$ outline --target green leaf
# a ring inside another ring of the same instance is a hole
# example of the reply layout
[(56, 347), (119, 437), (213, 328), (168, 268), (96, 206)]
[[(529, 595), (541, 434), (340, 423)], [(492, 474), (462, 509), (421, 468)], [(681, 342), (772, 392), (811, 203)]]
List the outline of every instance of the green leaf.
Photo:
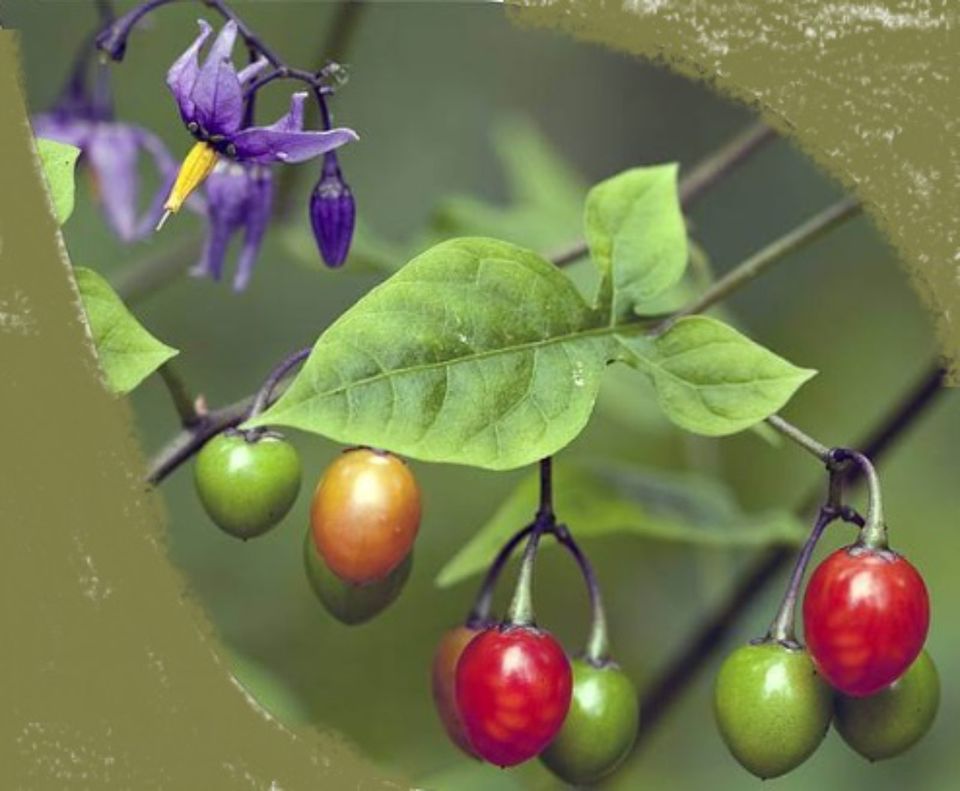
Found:
[(80, 148), (43, 138), (37, 138), (36, 143), (42, 166), (54, 208), (54, 215), (59, 225), (64, 224), (73, 211), (75, 196), (75, 165), (80, 152)]
[(596, 326), (595, 315), (563, 274), (534, 253), (496, 239), (468, 238), (445, 242), (420, 255), (354, 305), (321, 336), (300, 373), (278, 402), (247, 425), (284, 425), (318, 433), (340, 442), (370, 445), (428, 461), (452, 462), (493, 469), (506, 469), (529, 464), (562, 448), (580, 432), (591, 414), (604, 366), (615, 350), (614, 328)]
[[(646, 539), (720, 548), (775, 545), (797, 545), (804, 540), (806, 527), (787, 511), (774, 511), (752, 515), (743, 513), (727, 489), (717, 482), (692, 474), (666, 474), (619, 462), (604, 462), (554, 464), (554, 500), (557, 514), (579, 540), (622, 533)], [(538, 477), (534, 475), (524, 479), (493, 516), (439, 572), (435, 584), (446, 588), (485, 569), (508, 538), (531, 520), (538, 503)]]
[(119, 394), (128, 393), (165, 362), (176, 355), (178, 351), (160, 342), (144, 328), (128, 310), (107, 282), (94, 271), (83, 268), (75, 268), (75, 275), (100, 364), (110, 389)]
[(637, 337), (622, 340), (623, 346), (629, 351), (626, 361), (649, 374), (657, 391), (659, 403), (668, 417), (681, 427), (695, 433), (717, 436), (738, 432), (759, 422), (783, 407), (801, 385), (815, 375), (816, 371), (797, 367), (718, 320), (702, 316), (691, 316), (679, 320), (663, 334), (655, 338)]
[(594, 186), (587, 196), (584, 218), (585, 233), (592, 257), (601, 275), (601, 284), (597, 304), (603, 308), (609, 307), (613, 321), (631, 312), (638, 303), (649, 302), (680, 282), (688, 262), (686, 227), (679, 202), (676, 163), (628, 170)]

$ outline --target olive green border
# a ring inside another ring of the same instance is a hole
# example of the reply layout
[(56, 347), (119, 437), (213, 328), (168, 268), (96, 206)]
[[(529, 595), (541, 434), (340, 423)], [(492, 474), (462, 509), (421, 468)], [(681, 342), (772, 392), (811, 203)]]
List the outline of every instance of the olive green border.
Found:
[[(0, 540), (4, 641), (0, 728), (0, 781), (5, 788), (399, 788), (330, 735), (289, 732), (255, 707), (232, 680), (203, 614), (184, 598), (181, 581), (164, 557), (159, 499), (140, 485), (143, 463), (126, 404), (107, 395), (99, 383), (65, 256), (33, 156), (20, 83), (16, 36), (0, 31), (0, 362), (0, 411), (8, 462), (0, 477), (4, 522)], [(935, 314), (942, 349), (952, 360), (957, 352), (958, 166), (955, 138), (958, 114), (956, 23), (911, 2), (629, 0), (615, 3), (580, 0), (510, 9), (511, 17), (520, 24), (555, 27), (581, 38), (660, 60), (683, 74), (710, 81), (721, 93), (760, 109), (766, 118), (864, 201), (869, 212), (899, 251), (921, 296)], [(869, 312), (869, 292), (851, 309)]]

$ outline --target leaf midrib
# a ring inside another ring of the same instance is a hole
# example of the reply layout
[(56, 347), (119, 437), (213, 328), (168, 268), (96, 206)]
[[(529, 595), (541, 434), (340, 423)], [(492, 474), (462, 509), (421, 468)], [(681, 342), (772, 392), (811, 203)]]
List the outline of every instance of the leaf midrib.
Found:
[(555, 336), (546, 339), (524, 343), (508, 347), (478, 352), (433, 363), (427, 363), (382, 371), (375, 375), (352, 381), (329, 390), (312, 392), (308, 398), (301, 401), (307, 401), (340, 395), (350, 390), (397, 376), (401, 376), (450, 367), (454, 365), (478, 361), (504, 355), (539, 349), (571, 342), (620, 334), (632, 335), (647, 328), (645, 322), (638, 321), (614, 326), (603, 326)]

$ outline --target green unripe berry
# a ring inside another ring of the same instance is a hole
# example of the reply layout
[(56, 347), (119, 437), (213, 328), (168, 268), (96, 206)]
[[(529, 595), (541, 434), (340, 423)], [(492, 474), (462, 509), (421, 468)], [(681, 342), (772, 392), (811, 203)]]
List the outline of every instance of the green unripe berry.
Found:
[(356, 625), (368, 621), (388, 607), (399, 595), (410, 574), (412, 566), (412, 553), (408, 554), (400, 564), (383, 579), (360, 585), (354, 584), (341, 580), (326, 564), (316, 548), (312, 533), (309, 529), (305, 536), (303, 550), (305, 567), (311, 588), (329, 613), (343, 624)]
[(198, 453), (194, 469), (195, 484), (201, 503), (212, 520), (227, 533), (239, 538), (246, 539), (261, 535), (280, 522), (295, 502), (301, 483), (301, 466), (298, 453), (293, 446), (277, 434), (271, 432), (250, 436), (236, 431), (226, 431), (210, 439)]
[(763, 779), (781, 776), (803, 763), (816, 749), (824, 738), (832, 716), (832, 697), (830, 688), (818, 675), (807, 652), (775, 642), (766, 642), (743, 646), (730, 655), (722, 665), (716, 680), (714, 695), (714, 712), (721, 735), (734, 757), (750, 772)]
[(597, 667), (582, 659), (574, 659), (571, 664), (573, 672), (573, 692), (569, 710), (559, 734), (540, 756), (543, 763), (555, 774), (566, 782), (574, 785), (591, 784), (614, 771), (631, 750), (638, 729), (639, 711), (637, 692), (629, 677), (613, 664)]
[(834, 702), (835, 728), (850, 747), (869, 760), (874, 761), (894, 757), (913, 746), (928, 732), (936, 716), (940, 698), (939, 676), (935, 665), (927, 652), (923, 651), (906, 672), (889, 687), (873, 695), (859, 698), (837, 695)]

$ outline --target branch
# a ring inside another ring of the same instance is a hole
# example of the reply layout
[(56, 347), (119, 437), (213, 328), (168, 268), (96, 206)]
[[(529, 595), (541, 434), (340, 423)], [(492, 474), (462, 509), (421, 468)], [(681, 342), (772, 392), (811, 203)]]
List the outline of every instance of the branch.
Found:
[(765, 421), (777, 431), (811, 454), (824, 464), (828, 464), (831, 457), (831, 449), (808, 435), (804, 432), (778, 415), (771, 415)]
[[(758, 555), (749, 568), (742, 573), (727, 596), (701, 624), (684, 647), (664, 665), (666, 669), (649, 686), (641, 698), (642, 721), (634, 747), (635, 753), (660, 720), (720, 648), (745, 610), (774, 578), (787, 567), (793, 554), (792, 549), (780, 547), (766, 550)], [(923, 374), (914, 385), (897, 403), (863, 443), (863, 453), (875, 461), (889, 451), (893, 445), (929, 408), (944, 388), (945, 370), (939, 366), (934, 366)], [(796, 513), (805, 516), (816, 507), (823, 494), (818, 489), (802, 502)], [(862, 477), (860, 465), (853, 465), (845, 475), (845, 484), (852, 485)]]
[[(774, 130), (761, 121), (753, 123), (715, 151), (696, 164), (679, 182), (679, 195), (682, 208), (687, 209), (720, 180), (748, 160), (751, 156), (776, 137)], [(554, 264), (561, 267), (571, 264), (586, 255), (588, 251), (587, 243), (581, 240), (565, 250), (560, 251), (549, 258)]]
[(201, 416), (190, 426), (183, 429), (160, 451), (149, 462), (146, 482), (155, 486), (161, 482), (178, 467), (198, 451), (209, 439), (226, 429), (240, 424), (244, 419), (253, 401), (253, 397), (248, 397), (225, 407)]
[(677, 311), (669, 318), (653, 329), (653, 334), (659, 334), (667, 330), (680, 318), (704, 312), (738, 290), (785, 257), (810, 244), (846, 221), (859, 215), (863, 209), (855, 199), (847, 197), (827, 208), (758, 251), (728, 272), (691, 303)]
[(182, 464), (199, 451), (209, 439), (228, 428), (235, 427), (260, 410), (275, 402), (279, 396), (277, 388), (309, 354), (310, 348), (298, 351), (286, 358), (272, 370), (262, 386), (253, 394), (215, 411), (199, 414), (191, 423), (184, 423), (182, 430), (161, 450), (149, 461), (146, 481), (152, 485), (157, 485)]
[(193, 398), (185, 381), (178, 370), (171, 361), (166, 361), (158, 370), (160, 377), (168, 391), (182, 426), (187, 427), (195, 425), (202, 416)]

